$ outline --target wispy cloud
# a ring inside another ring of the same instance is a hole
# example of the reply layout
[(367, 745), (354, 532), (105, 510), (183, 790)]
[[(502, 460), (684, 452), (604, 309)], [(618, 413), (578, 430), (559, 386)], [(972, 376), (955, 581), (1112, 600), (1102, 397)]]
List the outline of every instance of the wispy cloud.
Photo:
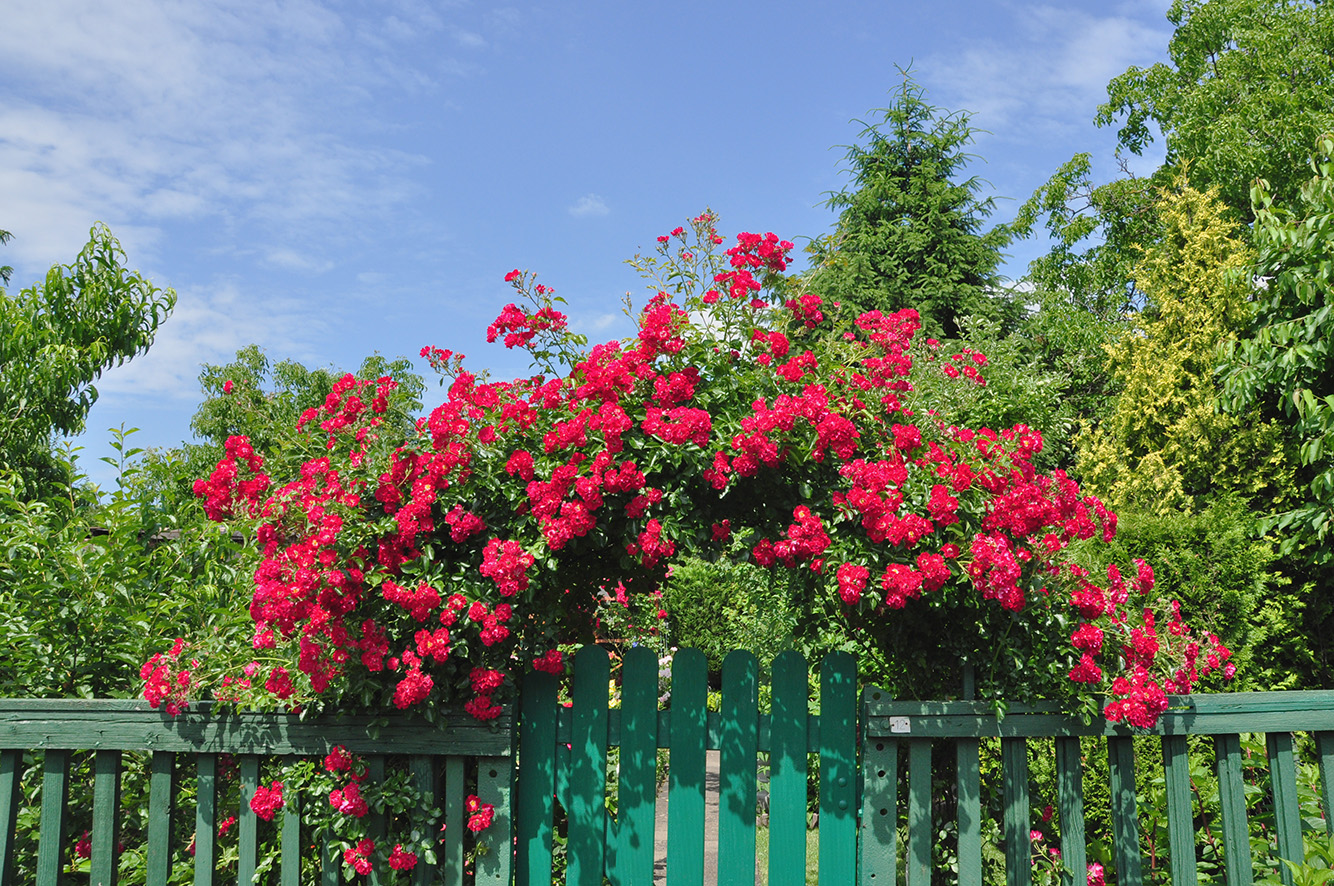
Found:
[(610, 209), (602, 197), (595, 194), (589, 194), (580, 198), (567, 209), (570, 215), (576, 217), (600, 217), (610, 214)]
[(126, 227), (165, 228), (183, 221), (206, 222), (214, 239), (244, 246), (247, 239), (303, 253), (322, 248), (336, 253), (358, 219), (374, 218), (401, 202), (420, 157), (359, 142), (359, 126), (374, 126), (375, 96), (438, 87), (430, 71), (410, 70), (400, 62), (402, 43), (421, 39), (444, 26), (428, 9), (414, 13), (409, 3), (383, 19), (355, 19), (308, 1), (168, 4), (127, 0), (112, 4), (19, 0), (5, 5), (6, 48), (0, 63), (0, 187), (6, 195), (6, 224), (23, 236), (13, 244), (15, 258), (38, 267), (65, 258), (93, 219), (105, 219), (119, 235)]
[(1016, 22), (1017, 39), (1007, 43), (987, 42), (972, 45), (960, 53), (930, 57), (922, 61), (922, 78), (940, 86), (944, 94), (928, 96), (929, 100), (972, 112), (974, 124), (1004, 139), (1016, 121), (1023, 121), (1026, 132), (1013, 134), (1018, 139), (1032, 139), (1034, 129), (1066, 130), (1086, 125), (1097, 105), (1106, 100), (1106, 83), (1132, 64), (1148, 65), (1157, 59), (1170, 36), (1170, 25), (1163, 19), (1161, 26), (1146, 25), (1141, 2), (1133, 11), (1110, 6), (1100, 14), (1062, 5), (1010, 4), (1007, 9)]

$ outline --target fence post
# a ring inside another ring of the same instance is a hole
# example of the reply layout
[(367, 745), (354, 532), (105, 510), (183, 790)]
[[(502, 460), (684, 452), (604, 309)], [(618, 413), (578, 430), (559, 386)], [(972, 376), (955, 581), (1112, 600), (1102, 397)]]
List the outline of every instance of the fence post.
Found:
[(863, 746), (862, 752), (863, 788), (861, 822), (859, 830), (859, 886), (883, 886), (897, 883), (897, 828), (898, 742), (883, 735), (883, 730), (877, 729), (872, 733), (868, 711), (871, 703), (888, 699), (888, 694), (877, 687), (869, 687), (863, 692), (862, 723)]
[(582, 886), (601, 886), (605, 864), (606, 812), (606, 765), (607, 761), (609, 660), (606, 651), (596, 645), (588, 645), (576, 652), (572, 694), (573, 698), (571, 744), (570, 802), (568, 809), (568, 862), (566, 883)]

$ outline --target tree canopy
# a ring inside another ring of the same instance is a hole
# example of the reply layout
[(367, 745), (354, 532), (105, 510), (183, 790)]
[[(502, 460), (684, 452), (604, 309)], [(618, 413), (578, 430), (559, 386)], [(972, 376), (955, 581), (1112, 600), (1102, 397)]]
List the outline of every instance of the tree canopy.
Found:
[(160, 290), (139, 273), (126, 270), (123, 248), (104, 225), (92, 228), (89, 241), (72, 265), (52, 267), (44, 280), (13, 295), (0, 291), (0, 374), (0, 468), (14, 471), (32, 495), (67, 477), (59, 461), (50, 454), (55, 435), (78, 434), (99, 393), (93, 383), (105, 371), (146, 350), (176, 302), (173, 290)]
[(925, 102), (923, 89), (906, 75), (890, 106), (875, 112), (880, 119), (863, 125), (859, 143), (850, 147), (846, 156), (849, 185), (829, 198), (826, 205), (840, 213), (834, 232), (812, 242), (814, 267), (809, 286), (856, 313), (875, 309), (888, 313), (910, 307), (919, 312), (926, 335), (958, 337), (964, 318), (974, 314), (993, 317), (1003, 312), (1004, 302), (995, 298), (1000, 260), (1011, 235), (1003, 225), (982, 230), (994, 207), (993, 200), (977, 197), (984, 183), (977, 177), (961, 177), (972, 156), (965, 152), (974, 135), (967, 112), (948, 113)]

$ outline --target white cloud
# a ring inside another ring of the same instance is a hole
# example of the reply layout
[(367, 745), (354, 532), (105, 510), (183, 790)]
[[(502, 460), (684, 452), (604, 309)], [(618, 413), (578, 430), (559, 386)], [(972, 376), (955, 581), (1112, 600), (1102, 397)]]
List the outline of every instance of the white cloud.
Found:
[[(410, 175), (426, 159), (366, 143), (365, 130), (374, 131), (377, 101), (398, 93), (438, 89), (431, 75), (406, 67), (399, 43), (424, 39), (443, 26), (430, 10), (409, 4), (382, 22), (361, 22), (308, 1), (173, 4), (126, 0), (111, 4), (49, 0), (14, 0), (5, 6), (6, 45), (0, 63), (0, 192), (5, 194), (5, 227), (16, 232), (12, 263), (36, 268), (69, 258), (93, 220), (105, 220), (119, 236), (127, 227), (162, 230), (183, 219), (212, 221), (214, 228), (270, 249), (335, 256), (359, 224), (384, 215), (411, 193)], [(378, 33), (379, 49), (357, 38), (366, 29)]]
[(197, 377), (201, 364), (228, 361), (239, 348), (255, 342), (272, 354), (294, 357), (314, 353), (320, 339), (329, 332), (327, 325), (309, 314), (307, 306), (296, 300), (241, 287), (232, 280), (191, 287), (178, 293), (177, 305), (168, 321), (159, 328), (152, 348), (127, 363), (109, 370), (95, 383), (103, 399), (113, 402), (118, 398), (168, 400), (194, 404), (199, 396)]
[(610, 209), (602, 197), (595, 194), (589, 194), (580, 198), (572, 205), (568, 209), (569, 214), (575, 217), (600, 217), (610, 214)]
[[(1106, 83), (1132, 64), (1147, 65), (1159, 59), (1170, 37), (1170, 25), (1158, 14), (1144, 8), (1108, 8), (1106, 13), (1089, 12), (1067, 6), (1016, 3), (1007, 7), (1015, 21), (1017, 38), (1007, 43), (992, 41), (972, 45), (959, 52), (927, 58), (922, 65), (922, 80), (939, 87), (943, 93), (927, 95), (929, 101), (970, 111), (974, 125), (1003, 137), (1031, 140), (1038, 130), (1066, 130), (1086, 126), (1096, 107), (1106, 99)], [(1024, 122), (1025, 132), (1015, 131), (1015, 122)]]

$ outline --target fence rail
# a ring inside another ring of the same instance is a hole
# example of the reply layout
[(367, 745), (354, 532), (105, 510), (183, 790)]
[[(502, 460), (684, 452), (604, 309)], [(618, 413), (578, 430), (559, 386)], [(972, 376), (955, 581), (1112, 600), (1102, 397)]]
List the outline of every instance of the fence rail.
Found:
[[(413, 883), (648, 884), (664, 880), (663, 859), (656, 857), (660, 764), (666, 763), (666, 886), (698, 886), (706, 880), (705, 818), (717, 816), (717, 883), (805, 884), (807, 876), (808, 802), (819, 815), (812, 848), (821, 884), (926, 886), (943, 881), (973, 886), (1003, 878), (1007, 886), (1032, 886), (1033, 765), (1051, 773), (1065, 886), (1081, 886), (1093, 828), (1107, 820), (1111, 843), (1109, 884), (1139, 886), (1147, 880), (1191, 886), (1211, 877), (1226, 886), (1252, 886), (1254, 864), (1269, 865), (1290, 886), (1294, 877), (1277, 859), (1303, 860), (1303, 828), (1334, 834), (1334, 692), (1234, 693), (1176, 699), (1155, 729), (1144, 731), (1014, 706), (1001, 718), (983, 702), (897, 702), (875, 687), (860, 688), (852, 658), (837, 653), (820, 664), (815, 698), (808, 663), (794, 652), (775, 658), (765, 688), (755, 656), (735, 651), (723, 663), (721, 701), (710, 711), (705, 658), (693, 649), (677, 653), (665, 688), (654, 653), (632, 648), (614, 676), (606, 651), (591, 646), (577, 652), (568, 685), (549, 674), (530, 674), (515, 710), (489, 725), (450, 715), (440, 723), (353, 717), (307, 721), (291, 715), (224, 712), (203, 705), (173, 719), (133, 701), (0, 701), (0, 883), (59, 883), (67, 861), (71, 760), (84, 754), (93, 773), (90, 883), (116, 883), (123, 754), (147, 751), (147, 819), (144, 863), (151, 886), (173, 880), (172, 814), (192, 815), (197, 838), (193, 882), (214, 883), (219, 800), (221, 754), (236, 756), (240, 787), (237, 880), (249, 883), (256, 868), (260, 825), (248, 802), (272, 758), (322, 756), (337, 744), (369, 759), (372, 780), (384, 777), (386, 760), (404, 758), (418, 789), (438, 798), (446, 816), (445, 845), (437, 865), (418, 864)], [(319, 870), (322, 885), (342, 882), (339, 861), (289, 804), (281, 814), (279, 883), (291, 886), (303, 880), (299, 869)], [(464, 788), (474, 784), (482, 801), (496, 805), (495, 823), (481, 835), (475, 874), (464, 870)], [(38, 809), (22, 811), (25, 754), (42, 752)], [(16, 860), (21, 810), (39, 831), (34, 859)], [(1143, 823), (1161, 812), (1168, 845), (1146, 853)], [(1159, 775), (1162, 810), (1149, 808), (1143, 796), (1148, 762)], [(194, 809), (176, 809), (182, 772), (193, 775)], [(718, 752), (717, 796), (705, 790), (708, 751)], [(1220, 831), (1218, 858), (1201, 843), (1200, 826)], [(1197, 781), (1216, 782), (1217, 802), (1206, 811)], [(1264, 733), (1263, 750), (1247, 759), (1251, 733)], [(952, 871), (939, 871), (944, 831)], [(1256, 814), (1266, 817), (1265, 839), (1256, 841)], [(767, 838), (767, 867), (759, 865), (761, 831)], [(1299, 790), (1298, 770), (1315, 774)]]

